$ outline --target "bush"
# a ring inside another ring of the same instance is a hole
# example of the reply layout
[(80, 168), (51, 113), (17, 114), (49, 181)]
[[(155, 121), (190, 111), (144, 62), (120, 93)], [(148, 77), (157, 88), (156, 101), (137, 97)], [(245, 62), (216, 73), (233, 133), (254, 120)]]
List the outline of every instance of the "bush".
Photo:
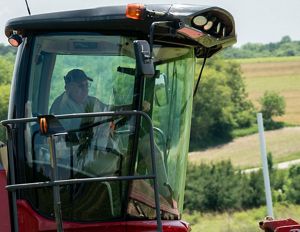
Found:
[[(202, 164), (199, 166), (189, 165), (187, 175), (187, 180), (185, 196), (185, 209), (190, 212), (194, 211), (207, 212), (219, 212), (254, 208), (262, 206), (266, 204), (263, 174), (261, 170), (247, 174), (234, 170), (234, 169), (230, 161), (224, 162), (225, 161), (215, 164)], [(268, 160), (271, 161), (269, 167), (270, 173), (270, 179), (273, 198), (273, 202), (288, 202), (296, 204), (300, 204), (300, 167), (294, 167), (289, 170), (277, 170), (272, 167), (272, 154), (268, 153)]]
[(243, 196), (242, 201), (242, 207), (246, 209), (248, 208), (258, 207), (264, 204), (265, 204), (265, 197), (263, 177), (262, 171), (261, 170), (257, 172), (252, 172), (250, 173), (250, 177), (247, 177), (248, 181), (244, 187), (246, 189), (242, 190), (248, 192)]
[(296, 204), (300, 204), (300, 166), (292, 166), (289, 171), (289, 175), (290, 185), (288, 186), (287, 193), (287, 200), (292, 203)]
[(187, 178), (189, 181), (187, 182), (185, 200), (185, 208), (190, 211), (199, 211), (203, 212), (216, 211), (222, 211), (256, 207), (261, 205), (265, 202), (264, 193), (263, 177), (261, 172), (255, 173), (251, 173), (250, 176), (235, 171), (230, 161), (209, 165), (203, 164), (196, 166), (191, 165), (188, 169)]
[(266, 129), (273, 129), (272, 127), (276, 128), (276, 124), (273, 120), (274, 115), (275, 116), (282, 116), (285, 112), (285, 108), (286, 106), (284, 97), (275, 92), (270, 92), (266, 91), (263, 96), (260, 100), (261, 106), (261, 113), (263, 114), (264, 122)]

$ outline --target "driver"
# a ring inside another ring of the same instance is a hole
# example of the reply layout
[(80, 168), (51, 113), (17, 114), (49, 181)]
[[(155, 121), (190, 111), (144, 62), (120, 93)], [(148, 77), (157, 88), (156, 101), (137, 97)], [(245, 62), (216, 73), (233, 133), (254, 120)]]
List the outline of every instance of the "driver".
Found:
[[(96, 112), (107, 111), (107, 106), (101, 102), (97, 98), (88, 95), (89, 85), (93, 80), (93, 79), (87, 76), (83, 70), (79, 69), (73, 69), (67, 73), (68, 74), (64, 77), (65, 83), (65, 90), (60, 96), (56, 98), (52, 105), (50, 109), (50, 114), (60, 114), (81, 113)], [(81, 119), (73, 119), (77, 122), (75, 126), (79, 127)], [(70, 125), (65, 125), (66, 129), (70, 129)]]
[[(114, 124), (111, 122), (107, 122), (92, 128), (88, 127), (96, 121), (101, 121), (107, 119), (107, 117), (98, 117), (96, 118), (88, 117), (86, 118), (76, 118), (61, 120), (60, 121), (64, 128), (68, 131), (75, 131), (68, 134), (68, 146), (73, 146), (73, 150), (77, 145), (77, 157), (80, 158), (80, 162), (85, 162), (77, 165), (83, 167), (83, 166), (87, 167), (87, 163), (91, 164), (95, 159), (95, 154), (90, 147), (91, 145), (95, 148), (100, 149), (113, 150), (119, 152), (121, 144), (116, 136), (114, 136)], [(93, 79), (86, 75), (84, 71), (80, 69), (71, 69), (64, 78), (65, 84), (65, 91), (55, 99), (50, 109), (50, 114), (58, 115), (63, 114), (89, 113), (92, 112), (105, 112), (111, 110), (123, 110), (130, 109), (132, 105), (114, 106), (106, 105), (95, 97), (89, 95), (89, 86)], [(151, 104), (145, 101), (143, 104), (143, 110), (148, 111)], [(97, 169), (106, 169), (97, 167)]]
[[(50, 114), (66, 114), (77, 113), (100, 112), (111, 110), (113, 108), (120, 108), (106, 105), (95, 97), (89, 95), (89, 84), (94, 80), (85, 74), (85, 72), (80, 69), (71, 69), (64, 78), (65, 84), (65, 91), (55, 99), (50, 109)], [(119, 150), (115, 142), (109, 138), (114, 133), (110, 133), (111, 127), (107, 122), (106, 125), (102, 124), (97, 128), (84, 130), (76, 133), (79, 138), (79, 146), (77, 149), (77, 155), (78, 161), (83, 163), (77, 164), (77, 167), (81, 167), (82, 170), (87, 170), (93, 173), (96, 169), (104, 173), (110, 171), (105, 169), (109, 167), (115, 170), (119, 159), (113, 159), (112, 156), (106, 156), (107, 162), (103, 160), (99, 163), (91, 155), (91, 149), (87, 148), (92, 144), (101, 147), (111, 148), (115, 150)], [(166, 185), (168, 182), (162, 153), (156, 144), (154, 147), (157, 158), (157, 171), (160, 177), (159, 180), (160, 191), (162, 195), (170, 197), (170, 192), (168, 186)], [(148, 170), (151, 170), (151, 161), (150, 152), (149, 135), (141, 137), (139, 149), (147, 166)], [(66, 130), (79, 129), (85, 123), (89, 124), (93, 123), (94, 119), (88, 118), (72, 118), (74, 119), (63, 120), (62, 123)], [(150, 110), (150, 103), (144, 100), (143, 105), (143, 111), (146, 112)], [(91, 141), (96, 130), (101, 132), (102, 136), (98, 134), (96, 141)], [(123, 106), (118, 110), (128, 108), (132, 106)], [(91, 140), (84, 141), (87, 137)], [(106, 164), (111, 163), (110, 166)]]
[[(84, 118), (76, 118), (61, 120), (61, 123), (67, 131), (75, 131), (73, 132), (69, 132), (66, 140), (68, 145), (66, 146), (72, 146), (77, 155), (77, 167), (83, 169), (94, 159), (94, 150), (89, 148), (91, 145), (105, 148), (109, 147), (114, 148), (118, 145), (110, 138), (112, 133), (109, 122), (99, 125), (96, 127), (88, 127), (96, 121), (104, 120), (108, 117), (100, 117), (96, 119), (93, 117), (86, 117)], [(111, 109), (109, 106), (103, 103), (95, 97), (89, 95), (89, 86), (93, 79), (87, 76), (83, 70), (79, 69), (71, 69), (64, 78), (65, 84), (65, 91), (55, 99), (50, 109), (50, 114), (59, 115), (64, 114), (88, 113), (93, 112), (103, 112)], [(102, 135), (94, 136), (95, 133), (99, 133)]]
[[(128, 110), (132, 107), (129, 105), (116, 107), (110, 106), (103, 103), (95, 97), (88, 95), (89, 87), (90, 83), (94, 80), (87, 76), (83, 70), (79, 69), (71, 69), (64, 78), (65, 82), (65, 91), (58, 97), (54, 101), (50, 109), (50, 114), (58, 115), (59, 114), (84, 113), (95, 112), (103, 112), (111, 110)], [(150, 103), (144, 100), (143, 105), (143, 111), (147, 112), (150, 108)], [(72, 124), (72, 128), (79, 128), (81, 119), (73, 119), (77, 121), (76, 125)], [(71, 125), (64, 125), (66, 129), (71, 129)]]

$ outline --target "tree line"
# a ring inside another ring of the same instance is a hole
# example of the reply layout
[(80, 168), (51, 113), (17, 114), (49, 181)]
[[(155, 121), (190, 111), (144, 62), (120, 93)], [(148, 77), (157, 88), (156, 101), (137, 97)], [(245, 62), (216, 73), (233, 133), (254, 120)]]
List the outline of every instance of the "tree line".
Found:
[(246, 58), (269, 57), (275, 57), (296, 56), (300, 56), (300, 41), (292, 41), (290, 37), (289, 36), (285, 36), (278, 42), (274, 42), (265, 44), (259, 43), (249, 43), (245, 44), (240, 47), (231, 47), (224, 50), (223, 55), (226, 58)]

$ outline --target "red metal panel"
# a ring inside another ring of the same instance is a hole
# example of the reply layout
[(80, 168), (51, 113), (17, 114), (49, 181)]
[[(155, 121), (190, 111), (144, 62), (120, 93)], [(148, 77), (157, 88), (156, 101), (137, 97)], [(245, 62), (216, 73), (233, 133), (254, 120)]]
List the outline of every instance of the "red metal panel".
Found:
[(1, 205), (0, 210), (0, 228), (1, 232), (10, 232), (10, 220), (9, 209), (8, 198), (8, 194), (5, 188), (6, 184), (7, 184), (6, 177), (6, 173), (4, 169), (1, 169), (0, 172), (0, 201)]
[(284, 232), (299, 231), (300, 227), (299, 223), (289, 218), (289, 219), (270, 220), (265, 220), (260, 222), (259, 224), (260, 228), (266, 231), (267, 232)]
[[(109, 232), (156, 232), (156, 220), (152, 220), (150, 221), (130, 221), (114, 222), (92, 223), (81, 223), (63, 222), (64, 232)], [(52, 232), (56, 232), (56, 226), (55, 221), (46, 219), (41, 216), (34, 211), (29, 205), (26, 201), (18, 201), (18, 208), (19, 226), (20, 232), (39, 232), (43, 231)], [(168, 221), (163, 221), (163, 232), (188, 232), (188, 226), (186, 222), (176, 220)]]
[(283, 226), (276, 228), (275, 232), (299, 232), (300, 230), (300, 225), (291, 225), (289, 226)]

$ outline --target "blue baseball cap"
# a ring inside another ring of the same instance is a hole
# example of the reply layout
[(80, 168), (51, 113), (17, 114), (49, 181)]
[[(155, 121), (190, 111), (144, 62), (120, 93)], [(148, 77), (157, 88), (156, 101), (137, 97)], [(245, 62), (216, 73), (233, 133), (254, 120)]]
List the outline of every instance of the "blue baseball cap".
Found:
[(93, 81), (93, 79), (89, 77), (85, 74), (85, 72), (80, 69), (72, 69), (72, 70), (68, 72), (66, 76), (64, 78), (66, 84), (72, 82), (80, 82), (85, 80), (92, 81)]

